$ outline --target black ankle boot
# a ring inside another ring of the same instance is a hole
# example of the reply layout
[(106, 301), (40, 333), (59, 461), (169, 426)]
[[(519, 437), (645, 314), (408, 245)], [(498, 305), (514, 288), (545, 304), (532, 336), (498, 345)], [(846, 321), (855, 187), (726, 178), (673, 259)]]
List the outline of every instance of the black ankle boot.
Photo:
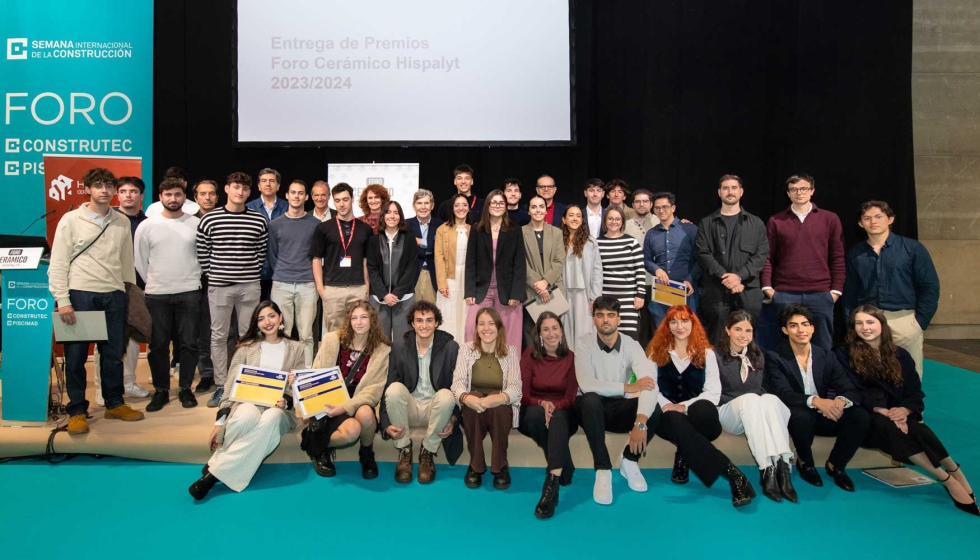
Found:
[(745, 476), (733, 463), (729, 462), (726, 474), (730, 484), (732, 499), (732, 503), (734, 507), (740, 507), (749, 504), (756, 494), (749, 481)]
[(770, 465), (760, 472), (760, 484), (764, 495), (775, 502), (780, 502), (782, 498), (779, 487), (777, 482), (775, 468)]
[(794, 503), (798, 503), (798, 496), (792, 483), (790, 467), (786, 461), (779, 459), (776, 468), (776, 479), (783, 497)]
[(678, 484), (686, 484), (689, 480), (689, 469), (685, 462), (683, 457), (679, 450), (675, 452), (674, 466), (671, 475), (671, 482)]
[(189, 493), (193, 496), (195, 500), (200, 500), (207, 496), (210, 491), (219, 480), (209, 472), (203, 476), (190, 486)]
[(336, 469), (332, 461), (335, 450), (333, 449), (328, 449), (312, 459), (314, 469), (317, 474), (323, 477), (332, 477), (336, 475)]
[(548, 473), (542, 489), (541, 497), (535, 509), (535, 517), (542, 519), (546, 519), (550, 518), (554, 515), (554, 511), (559, 501), (559, 477), (551, 473)]
[(362, 478), (367, 479), (373, 479), (378, 477), (378, 468), (373, 450), (373, 445), (370, 446), (361, 446), (359, 450), (359, 459), (362, 470)]

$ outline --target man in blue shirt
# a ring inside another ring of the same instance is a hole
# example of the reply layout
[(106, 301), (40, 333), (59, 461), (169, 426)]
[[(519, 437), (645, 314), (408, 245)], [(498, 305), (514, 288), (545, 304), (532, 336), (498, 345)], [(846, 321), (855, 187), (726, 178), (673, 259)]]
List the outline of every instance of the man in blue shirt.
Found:
[(869, 304), (883, 310), (893, 334), (893, 341), (912, 355), (920, 378), (923, 372), (923, 331), (927, 328), (937, 310), (940, 291), (939, 278), (927, 249), (918, 241), (891, 233), (890, 229), (896, 215), (887, 202), (871, 200), (862, 204), (859, 225), (868, 235), (868, 239), (859, 243), (848, 251), (846, 259), (846, 275), (843, 295), (845, 316), (849, 317), (852, 309), (860, 305)]
[[(277, 196), (281, 183), (281, 174), (273, 168), (265, 168), (258, 172), (258, 189), (261, 194), (258, 198), (247, 203), (246, 207), (259, 212), (266, 220), (267, 226), (271, 225), (271, 221), (285, 214), (288, 209), (288, 203)], [(272, 279), (272, 271), (267, 258), (262, 269), (260, 285), (261, 289), (260, 302), (271, 299)]]
[[(697, 252), (695, 246), (697, 225), (686, 223), (675, 217), (676, 206), (674, 193), (662, 192), (653, 195), (653, 212), (659, 220), (659, 224), (655, 225), (646, 233), (643, 244), (644, 267), (660, 283), (665, 283), (669, 280), (685, 283), (688, 294), (687, 305), (696, 311), (698, 307), (698, 298), (694, 287), (700, 274), (700, 270), (697, 264)], [(651, 301), (648, 308), (653, 317), (654, 329), (664, 320), (668, 306)]]

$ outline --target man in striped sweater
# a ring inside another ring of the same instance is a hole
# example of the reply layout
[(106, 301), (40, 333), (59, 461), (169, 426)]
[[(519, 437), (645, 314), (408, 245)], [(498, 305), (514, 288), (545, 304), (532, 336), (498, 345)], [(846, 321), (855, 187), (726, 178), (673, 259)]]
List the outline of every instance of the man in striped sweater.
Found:
[(266, 219), (257, 211), (245, 207), (245, 203), (250, 193), (252, 181), (250, 176), (241, 172), (229, 174), (224, 188), (228, 198), (227, 204), (204, 215), (199, 224), (197, 234), (197, 253), (201, 268), (208, 280), (208, 300), (211, 319), (211, 349), (216, 389), (206, 406), (216, 408), (223, 396), (229, 358), (227, 345), (232, 312), (236, 313), (238, 320), (237, 332), (241, 336), (247, 330), (251, 317), (260, 299), (260, 278), (267, 251), (268, 227)]

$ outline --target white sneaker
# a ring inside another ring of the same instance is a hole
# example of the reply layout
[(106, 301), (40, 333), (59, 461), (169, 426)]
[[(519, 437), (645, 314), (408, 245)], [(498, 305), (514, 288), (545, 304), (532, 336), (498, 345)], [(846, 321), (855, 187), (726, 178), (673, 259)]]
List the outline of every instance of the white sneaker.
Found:
[(179, 361), (178, 363), (174, 365), (171, 369), (171, 376), (175, 378), (179, 377), (180, 370), (180, 366)]
[(105, 403), (100, 390), (97, 389), (96, 395), (95, 398), (95, 402), (98, 407), (104, 407)]
[(611, 470), (596, 470), (596, 478), (593, 493), (593, 497), (595, 502), (602, 505), (610, 505), (613, 500), (611, 474)]
[(648, 487), (644, 477), (641, 472), (637, 462), (628, 460), (621, 456), (620, 459), (620, 474), (627, 479), (630, 489), (637, 492), (646, 492)]
[[(124, 385), (124, 396), (138, 398), (145, 398), (151, 395), (152, 392), (142, 387), (138, 383), (134, 382), (133, 383)], [(97, 405), (102, 398), (101, 397), (97, 398)]]

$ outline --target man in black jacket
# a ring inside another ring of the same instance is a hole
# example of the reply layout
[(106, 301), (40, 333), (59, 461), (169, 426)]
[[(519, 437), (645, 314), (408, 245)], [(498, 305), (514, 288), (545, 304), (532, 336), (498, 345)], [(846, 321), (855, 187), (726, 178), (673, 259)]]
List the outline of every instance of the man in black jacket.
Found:
[(762, 220), (741, 208), (740, 201), (743, 191), (741, 179), (735, 175), (723, 175), (719, 181), (718, 194), (722, 202), (720, 210), (706, 217), (700, 222), (695, 243), (700, 267), (703, 272), (700, 294), (700, 304), (707, 331), (712, 343), (717, 344), (723, 331), (723, 322), (734, 310), (743, 309), (758, 319), (763, 299), (760, 284), (760, 274), (765, 264), (769, 248), (766, 228)]
[(435, 479), (434, 458), (444, 438), (447, 461), (454, 466), (462, 451), (462, 433), (459, 423), (459, 413), (451, 387), (459, 346), (450, 334), (437, 328), (442, 322), (441, 312), (433, 303), (418, 300), (408, 311), (407, 318), (411, 328), (400, 341), (395, 342), (390, 354), (388, 376), (384, 397), (381, 401), (380, 425), (384, 439), (392, 439), (400, 454), (395, 473), (395, 482), (406, 483), (412, 480), (412, 444), (410, 433), (411, 427), (426, 427), (426, 436), (422, 441), (419, 459), (418, 482), (429, 483)]
[(814, 463), (811, 447), (815, 435), (838, 437), (825, 466), (827, 474), (833, 478), (836, 485), (847, 491), (854, 491), (854, 486), (844, 469), (858, 449), (868, 430), (870, 421), (868, 414), (860, 405), (860, 394), (856, 391), (845, 370), (832, 352), (811, 344), (814, 329), (812, 312), (804, 306), (789, 305), (780, 312), (781, 331), (788, 336), (789, 345), (781, 345), (780, 353), (767, 351), (764, 382), (767, 391), (776, 395), (789, 407), (791, 413), (788, 430), (794, 442), (801, 477), (810, 484), (822, 487), (822, 481)]

